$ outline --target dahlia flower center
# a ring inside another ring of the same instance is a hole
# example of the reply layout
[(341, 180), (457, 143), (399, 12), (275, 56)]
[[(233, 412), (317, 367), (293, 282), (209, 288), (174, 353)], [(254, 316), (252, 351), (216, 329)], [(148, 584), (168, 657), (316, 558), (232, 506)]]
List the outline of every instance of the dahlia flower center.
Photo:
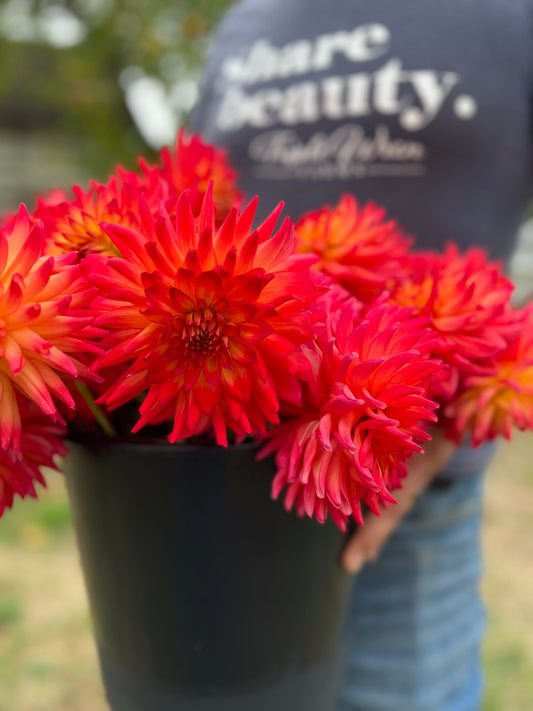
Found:
[[(52, 233), (52, 241), (58, 253), (77, 251), (82, 258), (91, 253), (101, 253), (111, 256), (120, 256), (120, 253), (111, 239), (100, 226), (100, 222), (117, 222), (117, 214), (110, 211), (102, 210), (93, 214), (85, 211), (79, 210), (58, 221)], [(126, 226), (130, 226), (131, 221), (124, 216), (120, 216), (120, 223)]]
[(218, 350), (222, 342), (222, 335), (223, 319), (217, 313), (207, 306), (203, 307), (199, 306), (185, 316), (182, 328), (182, 337), (184, 341), (185, 353), (197, 359), (205, 359), (213, 357)]
[(394, 294), (394, 302), (401, 306), (411, 306), (419, 309), (423, 309), (429, 301), (433, 287), (433, 278), (427, 277), (421, 282), (405, 279)]
[(320, 254), (326, 251), (332, 239), (332, 235), (329, 231), (325, 234), (325, 225), (321, 222), (308, 226), (300, 226), (298, 232), (298, 237), (296, 245), (298, 253), (311, 253)]

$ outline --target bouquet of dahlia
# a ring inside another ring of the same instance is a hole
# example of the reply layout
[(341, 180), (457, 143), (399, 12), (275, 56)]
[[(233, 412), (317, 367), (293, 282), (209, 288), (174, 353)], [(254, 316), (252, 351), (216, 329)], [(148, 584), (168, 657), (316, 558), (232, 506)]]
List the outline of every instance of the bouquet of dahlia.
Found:
[(512, 284), (479, 248), (462, 253), (451, 244), (443, 254), (415, 251), (399, 227), (374, 205), (360, 206), (351, 195), (292, 224), (279, 207), (261, 224), (255, 224), (256, 198), (245, 206), (223, 152), (181, 131), (173, 150), (164, 149), (155, 168), (140, 160), (137, 173), (118, 168), (107, 183), (74, 188), (71, 195), (58, 190), (39, 200), (31, 215), (23, 205), (16, 215), (6, 217), (0, 234), (0, 515), (16, 496), (35, 496), (35, 483), (45, 484), (41, 467), (57, 468), (67, 450), (65, 439), (133, 438), (147, 442), (167, 437), (172, 444), (189, 439), (226, 446), (253, 437), (262, 442), (261, 456), (274, 455), (277, 469), (272, 489), (274, 498), (284, 492), (285, 507), (324, 521), (329, 514), (342, 529), (350, 516), (362, 524), (361, 503), (376, 512), (394, 500), (392, 490), (401, 486), (409, 456), (422, 451), (432, 422), (458, 442), (469, 436), (474, 445), (533, 425), (533, 327), (531, 310), (510, 307)]

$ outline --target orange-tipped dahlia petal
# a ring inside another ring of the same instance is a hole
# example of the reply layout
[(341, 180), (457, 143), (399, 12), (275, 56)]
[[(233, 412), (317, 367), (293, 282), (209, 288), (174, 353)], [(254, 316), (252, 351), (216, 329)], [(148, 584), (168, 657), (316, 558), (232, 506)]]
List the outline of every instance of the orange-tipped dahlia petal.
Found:
[(70, 256), (56, 260), (42, 255), (44, 244), (42, 224), (30, 222), (26, 209), (22, 205), (10, 231), (0, 230), (1, 258), (3, 269), (0, 273), (0, 375), (2, 416), (0, 420), (0, 437), (3, 448), (11, 447), (16, 451), (20, 445), (20, 420), (16, 408), (16, 393), (22, 393), (35, 402), (42, 411), (57, 422), (62, 420), (57, 408), (56, 398), (72, 407), (72, 398), (62, 380), (63, 376), (77, 377), (83, 369), (85, 376), (89, 373), (74, 355), (99, 350), (93, 340), (99, 338), (102, 332), (92, 327), (92, 318), (86, 307), (94, 295), (94, 289), (85, 285), (79, 269)]
[(160, 200), (168, 196), (166, 190), (161, 181), (157, 181), (155, 175), (148, 180), (119, 167), (106, 185), (91, 181), (90, 189), (84, 190), (78, 186), (73, 187), (74, 198), (70, 199), (65, 198), (59, 202), (39, 201), (33, 218), (42, 220), (45, 226), (46, 245), (45, 249), (48, 254), (57, 254), (77, 252), (81, 258), (90, 253), (113, 255), (120, 254), (117, 247), (102, 228), (101, 222), (116, 223), (126, 226), (138, 227), (138, 219), (136, 213), (140, 196), (145, 195), (152, 206), (156, 206)]
[(439, 399), (446, 401), (452, 398), (461, 379), (473, 372), (480, 372), (479, 362), (483, 359), (494, 357), (505, 348), (507, 339), (516, 329), (507, 312), (513, 288), (512, 284), (501, 272), (499, 264), (490, 262), (482, 250), (473, 247), (462, 255), (454, 244), (449, 244), (443, 255), (435, 253), (414, 253), (406, 263), (406, 271), (391, 290), (391, 302), (411, 307), (429, 318), (438, 340), (433, 352), (451, 366), (447, 376), (435, 383), (433, 392)]
[(360, 206), (354, 197), (345, 195), (334, 208), (327, 207), (304, 216), (296, 225), (297, 250), (303, 253), (310, 252), (320, 257), (317, 267), (326, 273), (360, 300), (369, 303), (375, 299), (387, 285), (390, 279), (397, 278), (411, 240), (406, 238), (394, 221), (386, 219), (384, 210), (372, 204)]
[(519, 333), (510, 337), (505, 349), (485, 362), (486, 374), (475, 374), (465, 377), (461, 383), (458, 394), (445, 408), (447, 433), (458, 442), (465, 436), (469, 437), (473, 446), (477, 446), (487, 440), (492, 440), (499, 436), (509, 439), (514, 428), (522, 430), (533, 429), (533, 321), (531, 309), (513, 312), (513, 321), (519, 328)]

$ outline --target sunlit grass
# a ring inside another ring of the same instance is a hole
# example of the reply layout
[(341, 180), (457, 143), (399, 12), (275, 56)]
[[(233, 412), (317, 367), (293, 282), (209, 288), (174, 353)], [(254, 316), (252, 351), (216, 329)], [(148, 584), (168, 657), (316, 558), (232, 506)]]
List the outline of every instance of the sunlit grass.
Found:
[(524, 632), (509, 631), (504, 621), (491, 614), (489, 618), (489, 631), (485, 642), (484, 661), (486, 690), (483, 711), (526, 711), (533, 708), (533, 660), (524, 638)]
[(71, 518), (69, 504), (64, 492), (64, 484), (62, 475), (51, 470), (46, 477), (48, 484), (47, 490), (37, 484), (38, 499), (27, 498), (23, 501), (15, 499), (13, 508), (5, 512), (0, 522), (0, 545), (8, 543), (26, 545), (30, 547), (51, 547), (60, 540), (64, 534), (71, 536)]
[(483, 711), (527, 711), (533, 708), (533, 591), (533, 538), (530, 533), (533, 527), (533, 435), (517, 433), (511, 445), (505, 444), (501, 446), (487, 478), (484, 540), (486, 568), (483, 590), (488, 612), (488, 625), (483, 654), (486, 689)]
[(61, 475), (51, 471), (47, 477), (49, 484), (48, 489), (40, 489), (38, 500), (16, 501), (12, 510), (6, 512), (0, 523), (0, 711), (107, 711), (102, 692), (87, 606), (70, 519), (70, 512)]

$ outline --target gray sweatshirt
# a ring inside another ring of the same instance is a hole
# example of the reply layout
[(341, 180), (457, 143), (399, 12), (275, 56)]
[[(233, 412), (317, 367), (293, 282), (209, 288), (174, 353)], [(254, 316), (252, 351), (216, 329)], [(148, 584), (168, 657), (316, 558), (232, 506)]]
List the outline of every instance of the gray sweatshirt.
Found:
[[(296, 221), (304, 212), (337, 202), (342, 193), (353, 193), (361, 202), (377, 201), (415, 238), (415, 247), (440, 249), (451, 239), (464, 248), (474, 244), (486, 247), (493, 258), (508, 260), (527, 203), (533, 195), (533, 0), (243, 0), (230, 9), (217, 34), (203, 75), (199, 100), (191, 116), (188, 129), (202, 134), (207, 141), (227, 149), (246, 196), (260, 195), (260, 216), (266, 215), (281, 199), (286, 202), (286, 213)], [(484, 449), (462, 452), (451, 468), (458, 475), (479, 470), (488, 456)]]

